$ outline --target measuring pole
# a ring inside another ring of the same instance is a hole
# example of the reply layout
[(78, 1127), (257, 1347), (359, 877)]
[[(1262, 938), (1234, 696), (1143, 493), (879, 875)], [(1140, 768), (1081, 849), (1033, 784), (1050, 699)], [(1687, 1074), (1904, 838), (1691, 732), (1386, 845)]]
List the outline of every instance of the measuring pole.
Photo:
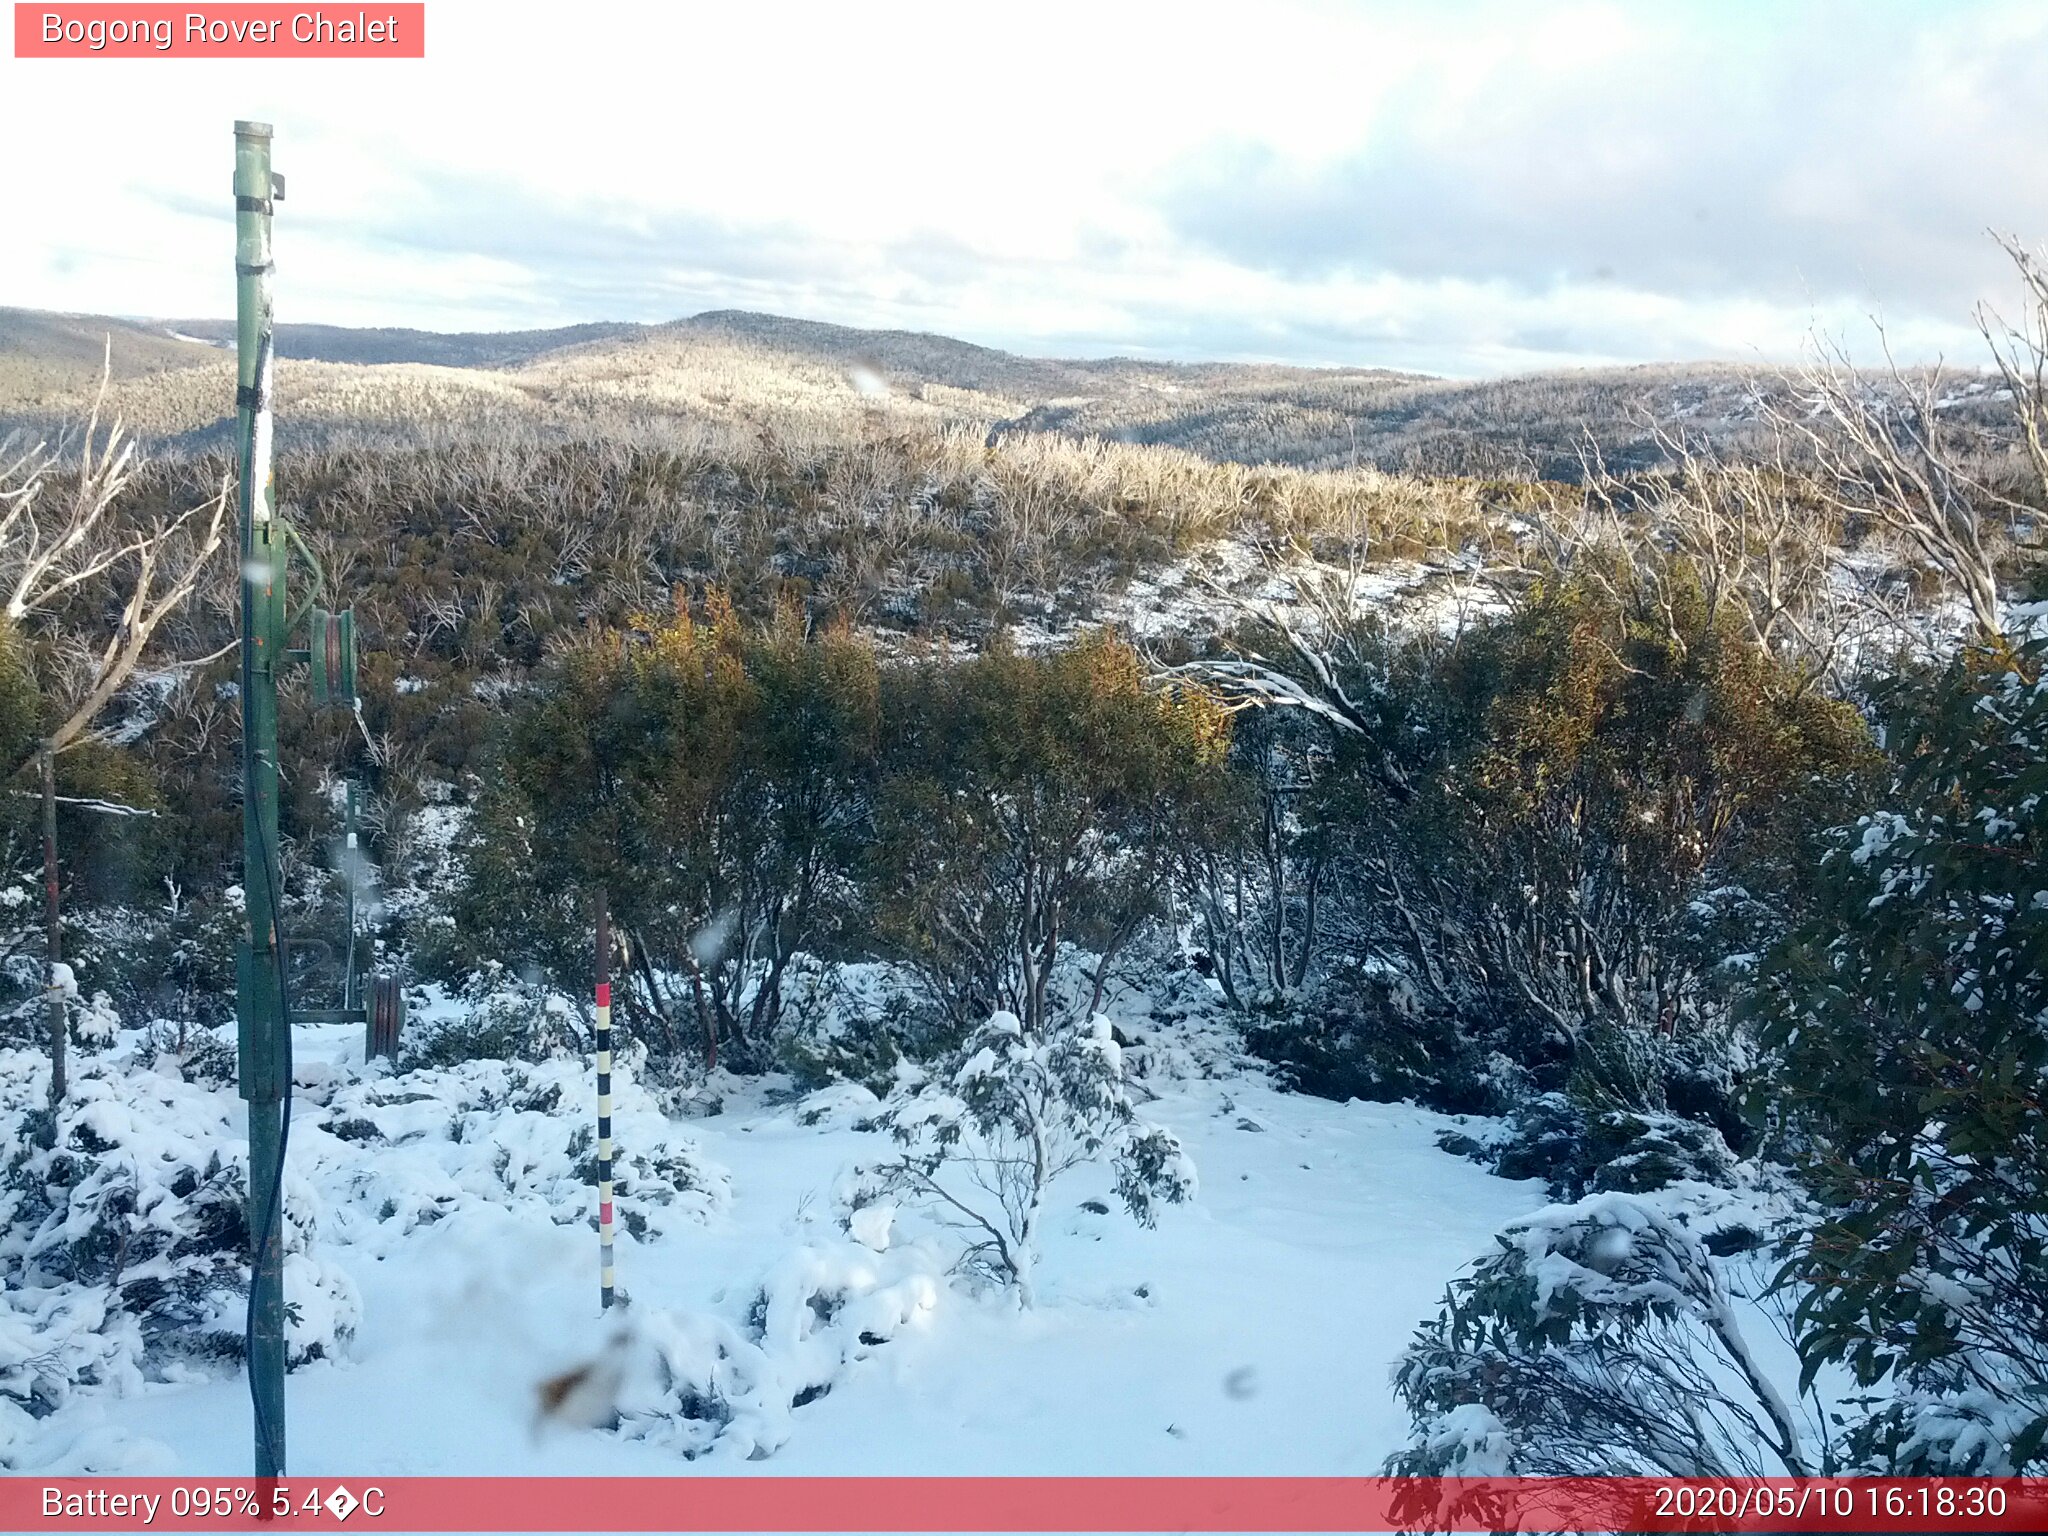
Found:
[(610, 961), (611, 937), (606, 887), (600, 886), (595, 896), (596, 920), (595, 989), (596, 1011), (596, 1059), (598, 1102), (598, 1146), (599, 1218), (601, 1253), (601, 1307), (608, 1310), (614, 1303), (614, 1232), (611, 1074), (612, 1062)]
[(285, 1472), (282, 1159), (284, 1147), (283, 1099), (290, 1082), (291, 1046), (285, 1008), (279, 917), (277, 670), (284, 660), (286, 548), (276, 519), (272, 467), (272, 201), (283, 193), (271, 170), (271, 126), (247, 121), (235, 123), (236, 260), (238, 325), (237, 422), (239, 459), (238, 508), (242, 567), (240, 689), (243, 741), (246, 930), (238, 958), (239, 1089), (249, 1108), (248, 1224), (251, 1247), (251, 1305), (247, 1360), (255, 1422), (255, 1476), (275, 1479)]
[(347, 940), (343, 992), (343, 1009), (351, 1012), (362, 1006), (359, 991), (357, 972), (357, 896), (360, 877), (360, 854), (358, 834), (358, 785), (350, 779), (345, 785), (345, 835), (344, 866), (347, 878), (346, 901)]

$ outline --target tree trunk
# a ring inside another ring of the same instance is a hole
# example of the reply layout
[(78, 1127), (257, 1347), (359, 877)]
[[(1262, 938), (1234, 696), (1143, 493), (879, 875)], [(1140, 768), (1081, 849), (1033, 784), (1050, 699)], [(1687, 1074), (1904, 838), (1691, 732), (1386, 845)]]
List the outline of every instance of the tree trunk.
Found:
[(46, 907), (46, 999), (51, 1066), (50, 1105), (54, 1116), (67, 1091), (67, 1058), (66, 996), (59, 983), (59, 968), (62, 962), (62, 938), (60, 889), (57, 848), (54, 753), (45, 746), (40, 761)]
[[(680, 1048), (670, 1004), (660, 985), (636, 931), (629, 937), (627, 948), (629, 966), (640, 975), (647, 991), (652, 1009), (662, 1026), (667, 1047), (672, 1054), (679, 1053)], [(700, 983), (699, 1009), (702, 1013), (701, 987)]]
[(682, 958), (687, 964), (692, 985), (695, 1008), (704, 1039), (707, 1074), (716, 1071), (718, 1063), (717, 1026), (710, 1007), (701, 966), (694, 955), (685, 947)]

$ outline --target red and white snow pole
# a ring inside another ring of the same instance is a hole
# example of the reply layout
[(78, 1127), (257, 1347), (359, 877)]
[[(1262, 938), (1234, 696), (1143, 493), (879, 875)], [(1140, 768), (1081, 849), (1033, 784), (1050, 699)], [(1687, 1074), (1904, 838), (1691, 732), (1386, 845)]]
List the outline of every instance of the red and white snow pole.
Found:
[(599, 1216), (601, 1251), (601, 1307), (608, 1310), (614, 1303), (614, 1214), (612, 1168), (613, 1160), (611, 1078), (611, 991), (609, 975), (611, 938), (606, 888), (600, 886), (596, 892), (595, 1039), (598, 1104), (597, 1144)]

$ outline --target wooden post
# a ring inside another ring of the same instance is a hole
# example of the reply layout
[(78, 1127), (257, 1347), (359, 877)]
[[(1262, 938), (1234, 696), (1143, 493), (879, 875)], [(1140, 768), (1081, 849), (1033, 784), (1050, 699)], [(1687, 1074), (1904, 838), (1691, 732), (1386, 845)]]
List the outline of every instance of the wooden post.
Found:
[(396, 1059), (398, 1053), (404, 1018), (404, 989), (401, 979), (395, 975), (373, 977), (366, 1019), (366, 1060), (378, 1058)]

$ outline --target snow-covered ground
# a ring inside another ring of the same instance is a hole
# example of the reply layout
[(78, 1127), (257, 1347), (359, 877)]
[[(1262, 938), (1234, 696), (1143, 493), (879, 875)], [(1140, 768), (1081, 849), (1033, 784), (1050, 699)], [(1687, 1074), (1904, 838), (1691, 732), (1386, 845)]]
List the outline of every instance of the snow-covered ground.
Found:
[[(529, 1069), (563, 1090), (555, 1106), (446, 1114), (453, 1077), (365, 1078), (343, 1031), (313, 1031), (303, 1047), (293, 1160), (321, 1203), (320, 1254), (354, 1285), (361, 1323), (335, 1359), (306, 1364), (287, 1383), (291, 1464), (297, 1473), (679, 1473), (687, 1463), (775, 1473), (1374, 1473), (1407, 1436), (1388, 1368), (1453, 1273), (1487, 1248), (1503, 1224), (1546, 1203), (1540, 1184), (1503, 1181), (1434, 1145), (1446, 1118), (1407, 1106), (1339, 1104), (1282, 1092), (1250, 1075), (1153, 1077), (1143, 1114), (1178, 1134), (1199, 1170), (1199, 1195), (1140, 1229), (1087, 1169), (1053, 1188), (1033, 1310), (948, 1278), (944, 1235), (913, 1209), (849, 1235), (841, 1196), (850, 1167), (887, 1152), (866, 1091), (843, 1085), (795, 1098), (781, 1079), (726, 1084), (719, 1110), (667, 1124), (644, 1092), (621, 1094), (620, 1138), (672, 1160), (676, 1193), (643, 1235), (619, 1237), (624, 1310), (599, 1317), (595, 1228), (564, 1205), (594, 1197), (564, 1170), (589, 1109), (587, 1075), (572, 1061)], [(227, 1474), (247, 1468), (251, 1430), (245, 1384), (236, 1372), (78, 1395), (17, 1442), (17, 1468)], [(628, 1410), (621, 1430), (539, 1416), (541, 1383), (591, 1364), (582, 1393)], [(679, 1373), (715, 1372), (729, 1418), (677, 1416)], [(333, 1135), (352, 1118), (373, 1120), (379, 1137)], [(218, 1109), (239, 1127), (241, 1106), (227, 1087)]]

